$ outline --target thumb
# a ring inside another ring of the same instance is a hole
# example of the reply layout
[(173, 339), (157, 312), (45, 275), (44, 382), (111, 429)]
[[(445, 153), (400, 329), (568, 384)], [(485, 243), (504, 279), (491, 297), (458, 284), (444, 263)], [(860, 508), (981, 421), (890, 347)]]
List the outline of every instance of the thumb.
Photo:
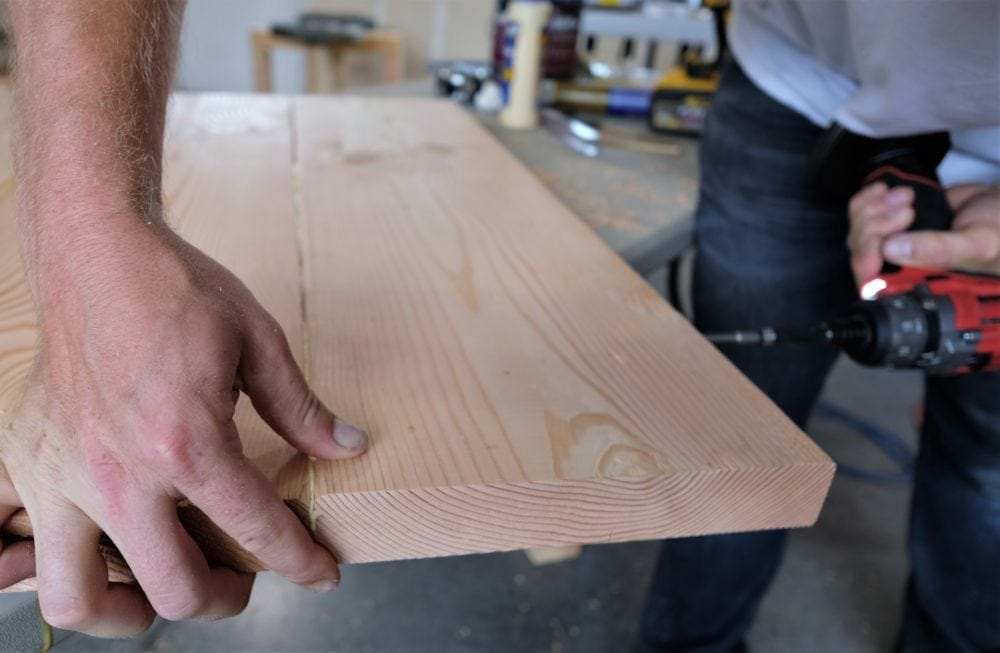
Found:
[(883, 247), (883, 254), (888, 261), (896, 264), (924, 268), (937, 268), (948, 269), (961, 268), (985, 271), (990, 271), (996, 267), (996, 260), (1000, 251), (1000, 240), (994, 230), (984, 226), (977, 226), (964, 229), (938, 232), (930, 231), (907, 232), (887, 238)]
[(269, 319), (249, 327), (240, 367), (240, 374), (245, 390), (257, 412), (280, 435), (299, 450), (319, 458), (338, 459), (355, 457), (367, 450), (368, 436), (357, 427), (335, 416), (311, 390), (294, 358), (284, 335), (277, 323)]

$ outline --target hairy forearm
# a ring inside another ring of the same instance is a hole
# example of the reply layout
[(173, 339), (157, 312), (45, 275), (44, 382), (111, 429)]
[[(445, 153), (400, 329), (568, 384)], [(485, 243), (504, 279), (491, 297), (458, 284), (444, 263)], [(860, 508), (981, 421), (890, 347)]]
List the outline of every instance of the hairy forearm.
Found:
[(165, 111), (184, 1), (178, 0), (10, 0), (10, 15), (15, 50), (14, 91), (17, 126), (15, 165), (18, 186), (17, 211), (24, 255), (37, 296), (38, 275), (86, 264), (93, 259), (94, 247), (115, 247), (115, 235), (145, 225), (160, 223), (162, 143)]

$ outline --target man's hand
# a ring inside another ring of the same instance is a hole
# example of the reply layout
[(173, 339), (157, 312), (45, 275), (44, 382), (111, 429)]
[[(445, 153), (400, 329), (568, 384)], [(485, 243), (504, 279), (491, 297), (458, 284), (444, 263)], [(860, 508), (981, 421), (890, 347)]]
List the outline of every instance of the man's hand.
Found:
[[(58, 290), (41, 289), (41, 296), (49, 299), (44, 313), (42, 345), (23, 400), (10, 427), (0, 432), (2, 460), (33, 523), (39, 593), (43, 614), (55, 625), (105, 636), (135, 633), (147, 627), (155, 612), (169, 619), (226, 617), (241, 612), (249, 596), (253, 577), (209, 565), (177, 519), (177, 501), (188, 499), (267, 566), (294, 582), (320, 589), (333, 589), (339, 577), (333, 557), (316, 543), (263, 476), (243, 455), (233, 416), (240, 389), (272, 427), (298, 449), (321, 458), (348, 458), (365, 450), (364, 433), (334, 417), (309, 389), (276, 322), (264, 311), (236, 277), (161, 226), (140, 224), (105, 245), (93, 241), (95, 263), (63, 280), (43, 275), (42, 284), (58, 283)], [(106, 567), (96, 547), (102, 530), (116, 543), (142, 588), (108, 585)]]
[(963, 269), (1000, 275), (1000, 189), (976, 184), (953, 187), (947, 190), (948, 200), (956, 214), (950, 231), (939, 231), (905, 232), (914, 219), (912, 189), (905, 187), (888, 188), (883, 182), (877, 182), (864, 188), (851, 199), (849, 209), (851, 226), (848, 242), (852, 257), (852, 268), (859, 287), (876, 276), (885, 261), (901, 265), (933, 269)]
[[(144, 630), (156, 612), (168, 618), (218, 618), (239, 612), (247, 601), (253, 578), (210, 565), (177, 520), (177, 501), (187, 499), (264, 563), (291, 580), (320, 589), (332, 588), (339, 577), (335, 560), (315, 542), (242, 452), (232, 414), (241, 389), (272, 427), (300, 450), (325, 458), (356, 456), (366, 448), (365, 434), (335, 418), (309, 390), (278, 325), (233, 275), (172, 233), (163, 220), (161, 194), (163, 125), (183, 2), (179, 0), (11, 0), (9, 7), (15, 50), (17, 214), (23, 256), (39, 317), (41, 348), (14, 419), (0, 429), (0, 460), (13, 484), (0, 473), (0, 521), (23, 504), (33, 524), (34, 548), (24, 543), (0, 550), (0, 588), (36, 571), (42, 615), (54, 625), (103, 636), (123, 636)], [(114, 541), (142, 587), (109, 584), (97, 542), (102, 530)]]

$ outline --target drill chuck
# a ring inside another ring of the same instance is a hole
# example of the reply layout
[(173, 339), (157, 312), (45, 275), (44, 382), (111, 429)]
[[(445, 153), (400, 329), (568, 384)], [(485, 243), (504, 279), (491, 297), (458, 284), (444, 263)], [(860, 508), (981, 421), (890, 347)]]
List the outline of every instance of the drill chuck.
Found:
[(798, 343), (836, 346), (862, 365), (909, 369), (921, 369), (933, 374), (947, 374), (959, 371), (983, 369), (990, 364), (990, 355), (979, 351), (982, 334), (979, 330), (958, 328), (954, 303), (948, 296), (933, 294), (922, 284), (910, 292), (881, 296), (873, 300), (860, 301), (838, 317), (806, 329), (765, 328), (708, 335), (710, 341), (717, 344), (769, 346)]

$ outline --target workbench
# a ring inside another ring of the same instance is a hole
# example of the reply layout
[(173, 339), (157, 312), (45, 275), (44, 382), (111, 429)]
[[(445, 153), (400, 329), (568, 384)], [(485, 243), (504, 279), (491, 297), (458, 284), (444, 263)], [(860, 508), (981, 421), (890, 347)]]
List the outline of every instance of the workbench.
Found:
[[(597, 157), (586, 157), (573, 150), (544, 128), (525, 131), (513, 131), (503, 128), (493, 116), (479, 116), (478, 120), (609, 246), (642, 276), (648, 276), (682, 253), (692, 242), (693, 212), (697, 195), (697, 140), (681, 137), (669, 139), (679, 147), (679, 155), (653, 154), (607, 146), (602, 147)], [(603, 118), (603, 123), (621, 131), (644, 132), (646, 126), (640, 121), (617, 118)]]

